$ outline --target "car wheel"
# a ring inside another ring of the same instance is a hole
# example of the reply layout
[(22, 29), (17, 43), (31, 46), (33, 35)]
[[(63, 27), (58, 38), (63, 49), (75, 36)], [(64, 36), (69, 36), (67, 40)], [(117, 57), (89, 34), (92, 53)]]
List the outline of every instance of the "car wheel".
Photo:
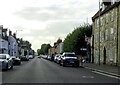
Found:
[(10, 68), (11, 69), (13, 69), (13, 63)]
[(62, 66), (61, 61), (59, 62), (60, 66)]
[(76, 64), (76, 67), (79, 67), (79, 64)]
[(21, 65), (21, 62), (19, 62), (19, 65)]
[(7, 63), (5, 70), (8, 70), (8, 65)]
[(64, 62), (63, 65), (64, 68), (66, 66)]

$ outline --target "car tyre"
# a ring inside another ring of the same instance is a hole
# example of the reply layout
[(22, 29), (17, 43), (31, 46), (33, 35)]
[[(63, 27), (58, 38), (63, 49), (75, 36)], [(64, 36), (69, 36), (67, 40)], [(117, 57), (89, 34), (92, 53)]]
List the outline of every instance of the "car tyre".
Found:
[(60, 66), (62, 66), (61, 60), (59, 63)]
[(63, 65), (64, 68), (66, 66), (64, 62)]
[(12, 66), (11, 65), (10, 69), (13, 69), (13, 63)]
[(7, 62), (6, 68), (3, 70), (8, 70), (8, 64)]

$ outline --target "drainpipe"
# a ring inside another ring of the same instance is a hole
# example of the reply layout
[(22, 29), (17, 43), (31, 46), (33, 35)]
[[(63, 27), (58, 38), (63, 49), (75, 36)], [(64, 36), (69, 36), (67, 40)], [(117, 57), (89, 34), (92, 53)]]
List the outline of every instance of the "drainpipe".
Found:
[(99, 1), (99, 31), (98, 29), (99, 33), (99, 39), (98, 48), (99, 52), (98, 57), (98, 63), (100, 66), (100, 0)]
[(118, 5), (117, 12), (117, 39), (116, 52), (116, 67), (118, 64), (118, 29), (119, 25), (118, 27), (119, 23), (119, 7)]

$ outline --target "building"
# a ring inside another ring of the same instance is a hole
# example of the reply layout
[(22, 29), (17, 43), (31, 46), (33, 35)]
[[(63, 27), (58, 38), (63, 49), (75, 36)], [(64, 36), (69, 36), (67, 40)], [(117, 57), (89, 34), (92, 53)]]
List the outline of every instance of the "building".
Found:
[(63, 42), (59, 43), (59, 53), (62, 53), (63, 51)]
[[(94, 39), (93, 37), (94, 41), (93, 40), (94, 44), (94, 62), (96, 63), (101, 62), (99, 63), (103, 64), (120, 65), (120, 1), (118, 2), (111, 2), (114, 0), (112, 0), (109, 2), (105, 2), (105, 0), (103, 0), (102, 4), (101, 2), (101, 7), (99, 11), (92, 17), (93, 25), (93, 31)], [(100, 41), (100, 59), (99, 56), (99, 39)], [(100, 32), (99, 30), (100, 28)], [(100, 40), (99, 38), (100, 36)]]
[(3, 26), (0, 26), (0, 53), (7, 54), (8, 54), (8, 42), (7, 29), (3, 28)]
[(50, 55), (55, 54), (55, 49), (56, 48), (52, 47), (48, 50), (48, 54)]
[(9, 40), (9, 55), (12, 56), (19, 56), (18, 49), (18, 45), (15, 33), (13, 36), (12, 33), (13, 32), (9, 31), (8, 42)]

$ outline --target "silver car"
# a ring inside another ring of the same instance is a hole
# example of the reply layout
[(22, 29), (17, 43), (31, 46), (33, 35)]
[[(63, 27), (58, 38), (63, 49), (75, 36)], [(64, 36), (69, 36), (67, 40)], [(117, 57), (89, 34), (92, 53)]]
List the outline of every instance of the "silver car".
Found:
[(2, 70), (6, 70), (14, 68), (13, 67), (13, 61), (9, 54), (0, 54), (0, 69)]

